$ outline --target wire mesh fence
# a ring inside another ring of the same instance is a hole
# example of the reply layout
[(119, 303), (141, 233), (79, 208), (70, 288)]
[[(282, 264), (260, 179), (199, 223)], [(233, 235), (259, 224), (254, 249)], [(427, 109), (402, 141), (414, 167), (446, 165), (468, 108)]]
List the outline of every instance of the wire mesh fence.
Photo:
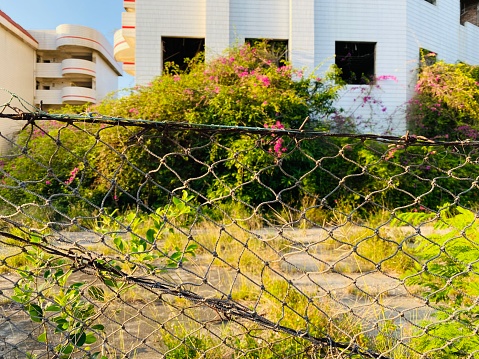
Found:
[(478, 142), (465, 140), (438, 142), (415, 136), (340, 135), (317, 132), (308, 129), (246, 128), (111, 118), (97, 114), (57, 115), (25, 108), (15, 95), (11, 95), (0, 111), (2, 117), (24, 123), (24, 129), (14, 138), (1, 136), (11, 149), (2, 153), (0, 191), (0, 358), (19, 358), (420, 358), (479, 357), (478, 294)]

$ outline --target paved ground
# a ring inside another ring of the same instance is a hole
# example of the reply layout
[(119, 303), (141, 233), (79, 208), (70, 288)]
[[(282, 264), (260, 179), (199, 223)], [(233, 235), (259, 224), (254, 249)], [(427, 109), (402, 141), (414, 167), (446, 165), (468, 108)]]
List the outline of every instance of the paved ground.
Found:
[[(405, 328), (432, 314), (432, 309), (424, 304), (420, 294), (407, 289), (402, 281), (393, 273), (385, 273), (375, 270), (361, 270), (353, 256), (347, 255), (348, 251), (319, 244), (330, 235), (327, 230), (314, 229), (286, 233), (286, 238), (294, 238), (300, 246), (291, 246), (274, 265), (275, 271), (292, 285), (305, 293), (311, 293), (319, 301), (333, 305), (337, 315), (344, 313), (352, 314), (361, 319), (365, 327), (374, 328), (378, 321), (392, 320)], [(31, 322), (18, 306), (9, 299), (13, 294), (12, 289), (18, 277), (10, 273), (0, 275), (0, 359), (9, 359), (24, 357), (21, 353), (27, 350), (42, 350), (42, 347), (35, 343), (33, 332), (39, 324)], [(201, 257), (194, 262), (185, 265), (184, 269), (170, 272), (163, 279), (177, 283), (189, 283), (188, 288), (205, 297), (217, 297), (219, 292), (228, 293), (237, 278), (235, 271), (224, 266), (214, 267), (201, 262)], [(133, 334), (145, 325), (140, 322), (148, 317), (157, 319), (147, 321), (153, 332), (157, 331), (158, 324), (167, 319), (162, 301), (154, 300), (147, 302), (134, 300), (129, 310), (132, 314), (136, 313), (136, 317), (127, 319), (125, 312), (122, 319), (117, 320), (121, 326), (124, 322)], [(65, 234), (74, 241), (80, 241), (84, 244), (91, 243), (92, 234)], [(277, 232), (270, 230), (262, 230), (255, 233), (268, 240), (274, 240)], [(148, 351), (136, 350), (136, 358), (152, 357)], [(136, 345), (136, 336), (132, 334), (130, 341), (126, 340), (122, 345)], [(113, 321), (110, 327), (114, 330), (122, 330)], [(254, 280), (261, 283), (261, 275), (255, 274)], [(305, 243), (309, 252), (303, 250)], [(206, 312), (201, 315), (212, 315)], [(336, 270), (341, 268), (342, 273)]]

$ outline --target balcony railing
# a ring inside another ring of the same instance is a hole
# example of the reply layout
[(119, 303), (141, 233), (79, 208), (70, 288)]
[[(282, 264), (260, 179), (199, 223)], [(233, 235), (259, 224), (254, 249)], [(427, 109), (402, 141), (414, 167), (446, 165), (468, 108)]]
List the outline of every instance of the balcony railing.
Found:
[(124, 30), (120, 29), (115, 32), (114, 39), (114, 55), (116, 60), (120, 62), (135, 62), (135, 47), (130, 45), (123, 35)]
[(122, 25), (123, 35), (126, 41), (132, 46), (134, 46), (134, 43), (136, 39), (136, 13), (134, 12), (123, 12), (122, 15)]
[(62, 63), (37, 63), (36, 66), (36, 77), (39, 78), (61, 78), (62, 76)]
[(136, 67), (134, 62), (124, 62), (123, 65), (123, 70), (127, 73), (133, 76), (135, 76), (136, 72)]
[(38, 104), (41, 102), (46, 105), (61, 105), (62, 103), (62, 90), (36, 90), (35, 97), (35, 103)]
[(63, 103), (75, 104), (90, 103), (97, 103), (96, 95), (96, 91), (92, 89), (83, 87), (77, 87), (71, 86), (69, 87), (64, 87), (61, 91), (61, 95)]
[(66, 77), (70, 75), (86, 75), (91, 77), (95, 77), (96, 75), (95, 63), (87, 60), (79, 59), (66, 59), (62, 61), (62, 75)]
[(134, 0), (124, 0), (124, 5), (123, 5), (125, 10), (130, 12), (131, 11), (135, 11), (136, 7), (136, 1)]

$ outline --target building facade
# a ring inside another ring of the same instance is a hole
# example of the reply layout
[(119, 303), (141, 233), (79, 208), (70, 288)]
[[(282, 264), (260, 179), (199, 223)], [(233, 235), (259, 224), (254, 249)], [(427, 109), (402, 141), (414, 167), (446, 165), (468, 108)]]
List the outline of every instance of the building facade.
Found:
[[(27, 102), (33, 105), (35, 93), (35, 65), (36, 51), (38, 47), (38, 41), (29, 33), (2, 11), (0, 11), (0, 89), (0, 104), (5, 104), (11, 100), (11, 93), (16, 94)], [(0, 120), (0, 136), (9, 138), (21, 128), (23, 124), (4, 118)], [(0, 139), (0, 153), (4, 150), (8, 142)], [(21, 107), (17, 100), (11, 104), (16, 107)], [(8, 112), (8, 108), (4, 113)]]
[[(122, 76), (121, 66), (115, 59), (113, 55), (113, 47), (101, 33), (91, 28), (77, 25), (60, 25), (54, 30), (28, 31), (14, 21), (5, 12), (0, 11), (0, 89), (0, 105), (9, 102), (12, 94), (23, 100), (15, 100), (12, 105), (25, 111), (32, 110), (42, 104), (44, 110), (60, 107), (65, 104), (77, 104), (96, 103), (100, 101), (108, 94), (118, 90), (118, 76)], [(12, 138), (24, 125), (20, 122), (1, 118), (0, 127), (0, 153), (6, 151), (8, 147), (8, 138)]]
[(343, 70), (344, 78), (348, 83), (337, 104), (351, 110), (359, 117), (368, 118), (373, 110), (358, 105), (358, 98), (365, 90), (364, 76), (378, 85), (371, 90), (381, 104), (381, 110), (385, 122), (377, 121), (369, 129), (366, 120), (363, 131), (403, 133), (406, 129), (405, 116), (400, 110), (413, 94), (420, 54), (434, 52), (438, 59), (453, 63), (459, 61), (471, 64), (479, 64), (479, 30), (477, 16), (479, 0), (380, 0), (368, 1), (346, 0), (165, 0), (124, 0), (125, 12), (122, 19), (122, 29), (115, 34), (114, 48), (116, 59), (122, 63), (125, 71), (135, 76), (137, 85), (145, 84), (162, 73), (163, 63), (180, 51), (187, 55), (192, 51), (204, 46), (208, 59), (222, 53), (224, 49), (233, 44), (240, 44), (249, 39), (267, 39), (287, 42), (288, 58), (294, 66), (322, 74), (330, 65), (335, 64)]
[(35, 96), (34, 103), (38, 106), (41, 102), (45, 109), (59, 107), (64, 104), (74, 104), (97, 103), (109, 93), (118, 89), (118, 78), (121, 74), (121, 67), (115, 60), (113, 56), (113, 49), (103, 35), (94, 29), (78, 25), (65, 25), (60, 25), (54, 30), (29, 31), (33, 37), (38, 40), (38, 49), (36, 53), (35, 68)]

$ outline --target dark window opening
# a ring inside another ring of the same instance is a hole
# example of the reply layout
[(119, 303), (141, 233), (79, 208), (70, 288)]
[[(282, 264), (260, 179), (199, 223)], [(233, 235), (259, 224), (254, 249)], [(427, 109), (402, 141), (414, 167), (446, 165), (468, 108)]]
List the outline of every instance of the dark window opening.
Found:
[(425, 0), (425, 1), (434, 5), (436, 5), (436, 0)]
[(282, 66), (289, 59), (288, 40), (271, 39), (251, 38), (245, 39), (245, 43), (260, 50), (264, 51), (264, 54), (267, 58), (278, 66)]
[(93, 61), (93, 57), (92, 53), (71, 53), (71, 58), (73, 59), (77, 59), (86, 60), (91, 62)]
[(367, 84), (374, 80), (375, 72), (375, 51), (376, 43), (362, 42), (349, 42), (337, 41), (335, 45), (335, 64), (341, 71), (341, 78), (348, 84)]
[(91, 81), (75, 81), (70, 83), (70, 86), (75, 87), (82, 87), (86, 88), (93, 89), (93, 82)]
[(195, 57), (199, 52), (204, 52), (205, 44), (205, 38), (186, 38), (166, 37), (162, 37), (163, 59), (163, 68), (165, 68), (165, 63), (172, 62), (176, 64), (182, 71), (186, 70), (188, 65), (185, 59), (191, 59)]
[(465, 22), (468, 22), (477, 26), (479, 23), (478, 19), (479, 1), (477, 0), (461, 0), (460, 3), (460, 22), (463, 26)]
[(430, 66), (437, 62), (437, 55), (435, 52), (422, 48), (420, 48), (419, 53), (420, 66)]

